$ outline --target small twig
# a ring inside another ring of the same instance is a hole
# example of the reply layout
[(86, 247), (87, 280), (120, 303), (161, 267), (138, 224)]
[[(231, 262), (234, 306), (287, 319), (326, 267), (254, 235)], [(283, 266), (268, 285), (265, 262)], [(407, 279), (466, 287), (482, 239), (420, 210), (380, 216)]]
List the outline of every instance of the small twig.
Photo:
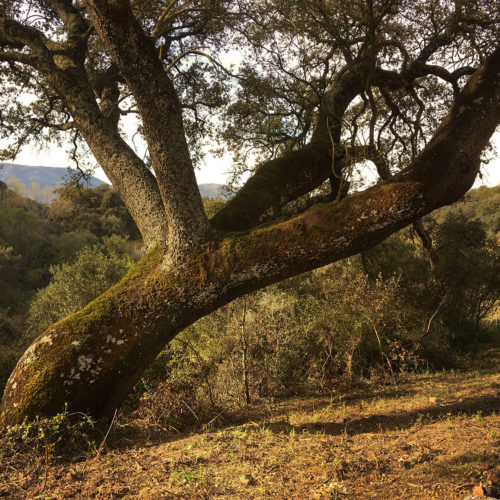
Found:
[(153, 484), (158, 485), (159, 483), (159, 481), (150, 474), (147, 467), (144, 467), (139, 461), (134, 458), (131, 459), (133, 460), (140, 469), (140, 470), (145, 472), (145, 473)]
[(428, 334), (430, 330), (432, 322), (438, 313), (440, 309), (446, 302), (451, 294), (451, 289), (447, 289), (444, 295), (438, 305), (436, 309), (432, 315), (429, 319), (426, 330), (425, 334)]
[(189, 49), (178, 56), (167, 66), (165, 70), (167, 73), (183, 58), (188, 55), (193, 54), (202, 56), (208, 59), (210, 63), (214, 66), (218, 79), (221, 80), (217, 65), (213, 59), (210, 55), (202, 51), (195, 49)]
[(386, 360), (388, 366), (392, 377), (394, 386), (398, 389), (398, 383), (389, 358), (385, 353), (383, 350), (379, 334), (374, 321), (368, 316), (364, 314), (362, 315), (371, 323), (378, 343), (381, 355), (382, 361)]
[(45, 443), (45, 465), (44, 480), (41, 491), (39, 492), (42, 493), (46, 489), (48, 474), (48, 446), (46, 441)]
[(454, 488), (455, 491), (468, 488), (473, 487), (475, 483), (471, 482), (466, 484), (460, 485)]
[(431, 327), (433, 321), (441, 309), (445, 304), (451, 295), (451, 289), (447, 289), (444, 295), (441, 299), (437, 307), (433, 313), (430, 317), (428, 321), (426, 329), (422, 335), (421, 335), (416, 344), (416, 348), (419, 348), (421, 344), (425, 337), (429, 334)]
[(218, 414), (207, 423), (206, 422), (205, 427), (207, 427), (220, 417), (220, 416), (224, 411), (225, 410), (221, 410)]
[(340, 174), (340, 176), (336, 173), (335, 166), (335, 142), (331, 132), (328, 117), (327, 118), (327, 128), (330, 140), (332, 147), (332, 163), (331, 170), (333, 175), (337, 178), (343, 180), (343, 178)]
[[(105, 444), (107, 438), (110, 432), (115, 420), (117, 414), (117, 410), (116, 408), (112, 419), (112, 420), (108, 429), (99, 447), (96, 455), (93, 459), (93, 461), (96, 461), (99, 457)], [(90, 461), (86, 461), (83, 466), (82, 472), (82, 476), (85, 472), (87, 465)]]
[(107, 438), (110, 432), (115, 420), (117, 414), (117, 410), (116, 408), (112, 419), (112, 420), (106, 433), (98, 449), (98, 451), (94, 459), (97, 460), (99, 457), (104, 447)]
[(196, 419), (198, 423), (200, 422), (198, 416), (196, 414), (188, 404), (183, 400), (180, 401), (189, 409)]

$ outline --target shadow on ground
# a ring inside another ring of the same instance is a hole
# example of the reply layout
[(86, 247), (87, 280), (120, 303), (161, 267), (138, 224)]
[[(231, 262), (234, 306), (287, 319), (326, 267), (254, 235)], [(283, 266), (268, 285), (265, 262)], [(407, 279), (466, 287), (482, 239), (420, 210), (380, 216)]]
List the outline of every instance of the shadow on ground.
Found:
[(306, 432), (315, 433), (322, 433), (330, 435), (353, 435), (395, 430), (404, 430), (419, 423), (430, 423), (448, 418), (452, 416), (464, 415), (469, 416), (477, 414), (483, 416), (487, 416), (500, 411), (500, 397), (488, 396), (468, 398), (450, 403), (435, 404), (409, 411), (401, 410), (384, 414), (380, 414), (357, 418), (347, 418), (341, 422), (318, 422), (293, 425), (284, 420), (268, 424), (264, 424), (265, 428), (274, 433)]

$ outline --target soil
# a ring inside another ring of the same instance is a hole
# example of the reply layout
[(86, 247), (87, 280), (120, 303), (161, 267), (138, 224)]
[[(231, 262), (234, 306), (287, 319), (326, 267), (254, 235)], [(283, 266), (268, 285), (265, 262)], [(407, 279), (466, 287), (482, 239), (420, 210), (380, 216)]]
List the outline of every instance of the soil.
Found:
[(276, 402), (263, 402), (249, 410), (246, 424), (192, 434), (112, 438), (102, 451), (82, 460), (59, 460), (42, 456), (35, 460), (0, 463), (0, 495), (12, 499), (38, 498), (43, 499), (214, 499), (419, 499), (463, 499), (500, 464), (500, 370), (496, 369), (406, 376), (396, 386), (379, 383), (352, 391), (335, 393), (328, 397), (293, 398)]

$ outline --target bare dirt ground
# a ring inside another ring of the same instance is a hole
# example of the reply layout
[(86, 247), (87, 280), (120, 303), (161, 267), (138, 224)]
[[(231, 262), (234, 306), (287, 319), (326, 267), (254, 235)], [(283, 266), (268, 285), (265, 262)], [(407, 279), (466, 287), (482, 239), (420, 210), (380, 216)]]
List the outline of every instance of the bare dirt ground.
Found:
[(0, 495), (8, 498), (75, 499), (171, 499), (252, 499), (262, 498), (285, 499), (464, 499), (489, 470), (500, 466), (500, 369), (496, 369), (479, 371), (408, 376), (396, 386), (379, 384), (346, 394), (335, 394), (331, 397), (295, 398), (258, 406), (245, 424), (202, 433), (130, 440), (124, 438), (110, 445), (101, 453), (76, 462), (51, 463), (42, 457), (33, 465), (0, 463)]

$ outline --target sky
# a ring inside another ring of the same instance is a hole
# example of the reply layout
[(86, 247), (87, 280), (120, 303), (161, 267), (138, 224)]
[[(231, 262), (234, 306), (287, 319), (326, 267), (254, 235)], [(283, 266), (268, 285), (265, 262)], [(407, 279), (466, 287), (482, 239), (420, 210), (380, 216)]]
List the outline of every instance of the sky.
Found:
[[(41, 152), (28, 146), (21, 151), (13, 162), (25, 165), (34, 166), (65, 167), (72, 166), (64, 148), (49, 147), (46, 151)], [(199, 184), (213, 183), (224, 184), (229, 180), (229, 171), (231, 167), (231, 158), (229, 154), (219, 158), (207, 153), (205, 165), (196, 170), (196, 176)], [(219, 62), (228, 68), (237, 68), (242, 61), (243, 55), (239, 50), (227, 50), (219, 54)], [(133, 115), (128, 115), (122, 118), (121, 123), (126, 131), (131, 131), (128, 135), (130, 138), (137, 128), (137, 124)], [(100, 179), (110, 183), (103, 170), (99, 168), (95, 171), (94, 175)], [(140, 157), (144, 151), (144, 145), (142, 145), (142, 151), (136, 151), (137, 142), (133, 144), (129, 141)], [(34, 98), (26, 95), (26, 102)], [(5, 147), (4, 142), (0, 142), (0, 147)], [(141, 149), (141, 144), (138, 144), (138, 149)]]
[[(23, 149), (13, 162), (15, 163), (33, 166), (39, 166), (62, 167), (72, 166), (71, 162), (68, 158), (64, 149), (60, 148), (49, 148), (47, 151), (39, 152), (29, 147)], [(203, 168), (196, 170), (196, 176), (199, 183), (212, 183), (225, 184), (228, 176), (226, 174), (230, 167), (231, 163), (231, 159), (228, 154), (222, 158), (216, 158), (210, 155), (207, 158), (206, 164)], [(94, 175), (102, 180), (109, 182), (103, 170), (98, 167)]]

